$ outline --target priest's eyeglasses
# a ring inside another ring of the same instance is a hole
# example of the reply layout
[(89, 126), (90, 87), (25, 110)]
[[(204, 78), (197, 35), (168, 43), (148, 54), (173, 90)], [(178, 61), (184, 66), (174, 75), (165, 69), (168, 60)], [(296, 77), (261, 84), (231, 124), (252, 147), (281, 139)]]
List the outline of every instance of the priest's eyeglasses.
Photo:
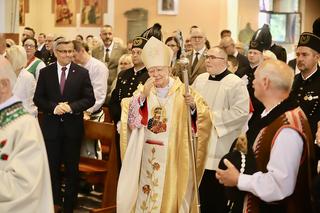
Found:
[(225, 60), (225, 58), (214, 56), (215, 55), (204, 54), (205, 59), (209, 59), (212, 60), (216, 59)]

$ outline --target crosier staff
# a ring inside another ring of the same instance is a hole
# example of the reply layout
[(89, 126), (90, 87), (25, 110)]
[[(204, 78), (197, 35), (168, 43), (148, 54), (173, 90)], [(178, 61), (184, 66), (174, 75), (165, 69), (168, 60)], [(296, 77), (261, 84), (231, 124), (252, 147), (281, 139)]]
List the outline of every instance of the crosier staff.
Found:
[[(196, 168), (196, 153), (195, 151), (197, 147), (196, 146), (196, 135), (192, 134), (191, 117), (190, 107), (187, 107), (188, 118), (187, 123), (188, 121), (188, 134), (189, 148), (189, 152), (191, 156), (192, 171), (193, 179), (193, 189), (191, 199), (191, 203), (193, 203), (193, 197), (195, 198), (196, 204), (196, 212), (200, 213), (200, 209), (199, 194), (197, 181)], [(180, 59), (178, 63), (183, 67), (182, 73), (183, 75), (183, 81), (185, 85), (185, 96), (189, 95), (189, 85), (188, 72), (186, 68), (189, 63), (189, 60), (184, 57)], [(193, 208), (190, 208), (190, 213), (192, 209)]]

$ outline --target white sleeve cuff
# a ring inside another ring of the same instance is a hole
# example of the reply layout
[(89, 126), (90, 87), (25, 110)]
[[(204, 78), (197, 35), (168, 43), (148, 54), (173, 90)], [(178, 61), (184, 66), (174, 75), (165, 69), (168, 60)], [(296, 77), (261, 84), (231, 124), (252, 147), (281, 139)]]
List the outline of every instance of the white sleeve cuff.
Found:
[(240, 174), (238, 179), (238, 183), (237, 186), (239, 190), (246, 191), (250, 191), (250, 184), (252, 181), (252, 175)]

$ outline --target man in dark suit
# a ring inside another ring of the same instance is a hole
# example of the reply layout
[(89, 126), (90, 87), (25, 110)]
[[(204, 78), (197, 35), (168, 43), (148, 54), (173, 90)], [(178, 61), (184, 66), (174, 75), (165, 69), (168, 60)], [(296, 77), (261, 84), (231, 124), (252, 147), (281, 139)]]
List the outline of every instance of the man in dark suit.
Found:
[[(83, 126), (83, 111), (94, 105), (95, 101), (94, 94), (89, 75), (87, 70), (71, 62), (73, 55), (74, 47), (72, 42), (68, 41), (64, 38), (60, 38), (54, 42), (53, 49), (58, 61), (46, 67), (41, 70), (34, 97), (34, 102), (43, 114), (43, 118), (41, 123), (41, 127), (44, 138), (47, 151), (51, 176), (52, 186), (55, 208), (59, 210), (63, 204), (64, 213), (73, 212), (73, 208), (77, 198), (77, 188), (79, 175), (78, 166), (80, 155), (80, 146), (84, 131)], [(61, 189), (61, 165), (64, 164), (64, 178), (65, 182), (64, 196), (62, 196)]]
[(239, 63), (238, 65), (238, 69), (235, 72), (242, 69), (248, 69), (249, 67), (249, 62), (247, 57), (243, 55), (238, 52), (235, 46), (234, 40), (231, 37), (227, 36), (228, 37), (223, 37), (220, 42), (220, 47), (224, 49), (229, 56), (235, 56)]
[(39, 58), (40, 60), (43, 56), (43, 53), (44, 55), (46, 51), (47, 51), (45, 42), (46, 40), (46, 35), (44, 33), (40, 33), (38, 36), (37, 43), (38, 41), (38, 45), (36, 53), (35, 51), (35, 56)]

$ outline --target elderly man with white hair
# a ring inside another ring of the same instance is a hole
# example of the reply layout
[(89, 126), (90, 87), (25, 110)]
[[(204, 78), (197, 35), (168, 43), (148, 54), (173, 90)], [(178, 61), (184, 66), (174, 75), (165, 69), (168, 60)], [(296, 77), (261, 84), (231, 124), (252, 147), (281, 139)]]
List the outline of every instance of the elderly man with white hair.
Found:
[(13, 96), (12, 89), (16, 80), (16, 76), (9, 62), (5, 58), (0, 58), (0, 206), (1, 212), (12, 213), (32, 212), (37, 213), (53, 213), (53, 201), (52, 197), (49, 170), (46, 152), (42, 135), (37, 120), (24, 109), (19, 99)]
[(150, 76), (143, 86), (139, 86), (133, 97), (122, 100), (120, 143), (123, 161), (119, 179), (117, 197), (117, 212), (121, 213), (134, 212), (188, 212), (194, 207), (191, 196), (193, 188), (192, 164), (188, 140), (188, 108), (192, 109), (192, 127), (198, 136), (196, 152), (196, 171), (198, 184), (203, 173), (207, 147), (210, 133), (211, 123), (208, 107), (201, 96), (192, 89), (188, 95), (185, 94), (185, 87), (177, 77), (170, 77), (170, 66), (172, 54), (172, 50), (158, 39), (151, 37), (143, 48), (141, 56)]
[[(240, 190), (248, 193), (244, 200), (242, 212), (293, 212), (297, 213), (312, 212), (311, 202), (310, 181), (311, 169), (310, 165), (312, 158), (312, 137), (308, 120), (302, 109), (295, 104), (294, 101), (288, 98), (293, 82), (294, 75), (291, 68), (283, 62), (278, 60), (269, 59), (263, 62), (256, 70), (253, 85), (255, 90), (254, 94), (263, 104), (265, 108), (260, 117), (262, 117), (256, 125), (254, 129), (249, 129), (248, 138), (248, 143), (253, 144), (252, 148), (255, 158), (257, 171), (252, 175), (240, 173), (233, 163), (225, 159), (223, 163), (227, 166), (226, 170), (217, 170), (217, 177), (220, 183), (230, 187), (236, 187)], [(239, 211), (230, 211), (233, 212), (241, 212)]]

